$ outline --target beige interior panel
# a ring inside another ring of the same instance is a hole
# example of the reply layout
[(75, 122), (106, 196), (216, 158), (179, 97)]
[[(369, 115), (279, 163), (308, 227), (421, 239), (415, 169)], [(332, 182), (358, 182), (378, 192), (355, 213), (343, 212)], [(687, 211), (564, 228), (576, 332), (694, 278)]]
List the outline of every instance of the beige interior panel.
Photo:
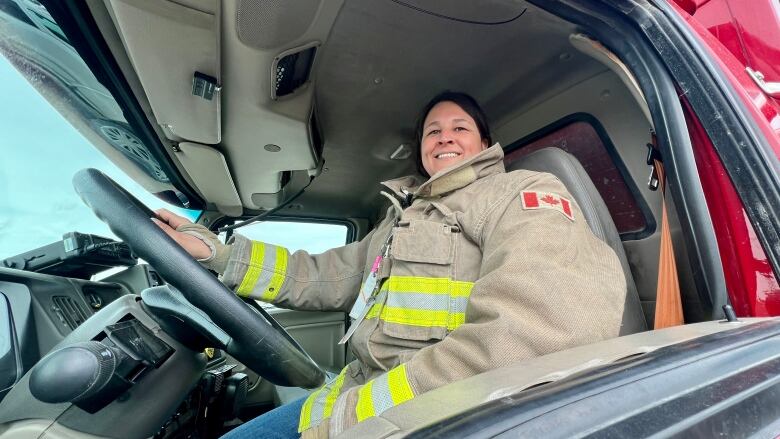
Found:
[(599, 42), (590, 38), (583, 34), (572, 34), (569, 38), (572, 45), (582, 52), (592, 57), (611, 69), (621, 80), (634, 98), (642, 111), (648, 123), (652, 124), (652, 118), (645, 98), (636, 80), (625, 64), (613, 53)]
[(191, 176), (196, 187), (204, 197), (215, 204), (219, 211), (229, 216), (236, 216), (241, 215), (243, 209), (234, 183), (224, 157), (221, 152), (209, 146), (188, 142), (180, 142), (179, 147), (180, 151), (177, 156), (183, 166)]
[(214, 9), (213, 0), (203, 0), (203, 10), (194, 9), (172, 1), (154, 0), (107, 0), (109, 8), (126, 50), (141, 82), (158, 123), (170, 140), (187, 140), (208, 144), (218, 144), (221, 139), (220, 93), (216, 92), (210, 101), (192, 94), (193, 75), (197, 71), (220, 80), (219, 55), (219, 19), (212, 13), (202, 11)]
[(345, 328), (344, 319), (338, 322), (307, 324), (285, 327), (291, 336), (295, 338), (309, 355), (322, 367), (330, 371), (338, 371), (344, 366), (345, 350), (344, 345), (339, 345), (338, 342), (343, 336), (345, 332)]
[[(152, 128), (157, 138), (166, 139), (163, 130), (154, 120), (154, 115), (139, 79), (125, 50), (124, 45), (119, 35), (109, 12), (109, 6), (105, 0), (85, 0), (95, 22), (120, 70), (128, 84), (130, 90), (135, 96), (144, 116), (152, 122)], [(175, 189), (171, 183), (161, 183), (149, 177), (141, 178), (136, 177), (136, 174), (143, 174), (134, 168), (126, 166), (122, 161), (104, 152), (111, 161), (151, 193), (157, 193)], [(189, 186), (193, 184), (176, 160), (171, 160), (171, 163)], [(200, 0), (190, 0), (195, 2)]]
[(278, 308), (273, 308), (268, 311), (301, 345), (304, 349), (320, 366), (333, 371), (338, 371), (344, 366), (345, 346), (337, 343), (345, 333), (345, 314), (341, 312), (314, 312), (296, 311)]
[[(222, 34), (224, 120), (222, 144), (244, 206), (254, 209), (275, 207), (278, 202), (276, 198), (260, 197), (253, 198), (253, 194), (273, 194), (281, 190), (281, 172), (317, 169), (319, 159), (313, 145), (310, 124), (314, 101), (314, 88), (310, 82), (289, 95), (274, 100), (271, 93), (274, 61), (279, 55), (295, 49), (321, 45), (325, 42), (342, 4), (341, 0), (310, 2), (318, 5), (309, 23), (295, 25), (298, 29), (287, 38), (264, 40), (262, 33), (246, 33), (253, 23), (267, 22), (277, 27), (293, 26), (285, 20), (287, 15), (274, 13), (279, 8), (295, 7), (300, 2), (221, 2)], [(320, 57), (320, 52), (315, 56), (312, 72), (317, 69)]]

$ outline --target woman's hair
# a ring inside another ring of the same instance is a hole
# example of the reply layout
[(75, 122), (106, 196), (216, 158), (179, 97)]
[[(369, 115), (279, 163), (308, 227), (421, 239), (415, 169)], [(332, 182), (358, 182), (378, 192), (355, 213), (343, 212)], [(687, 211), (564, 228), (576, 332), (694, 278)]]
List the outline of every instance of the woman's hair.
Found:
[(466, 93), (450, 91), (444, 91), (432, 98), (425, 106), (421, 112), (416, 123), (415, 137), (416, 145), (416, 163), (418, 171), (421, 175), (431, 177), (424, 168), (422, 161), (421, 146), (425, 119), (433, 107), (442, 102), (453, 102), (469, 115), (476, 123), (481, 139), (486, 141), (489, 146), (492, 145), (492, 141), (486, 115), (480, 106), (474, 98)]

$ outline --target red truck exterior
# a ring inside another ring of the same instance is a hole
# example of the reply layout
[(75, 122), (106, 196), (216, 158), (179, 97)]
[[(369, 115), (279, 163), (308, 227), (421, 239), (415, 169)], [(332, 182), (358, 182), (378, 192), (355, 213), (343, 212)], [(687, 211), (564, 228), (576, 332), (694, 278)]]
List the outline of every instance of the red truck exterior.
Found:
[[(780, 83), (780, 2), (773, 0), (676, 0), (676, 11), (687, 20), (692, 29), (709, 49), (720, 68), (724, 71), (766, 138), (775, 154), (780, 158), (780, 100), (765, 92), (748, 72), (748, 68), (761, 73), (767, 83)], [(748, 219), (743, 205), (722, 163), (696, 116), (687, 104), (683, 102), (699, 170), (717, 238), (730, 301), (739, 316), (780, 316), (780, 285), (754, 229)]]

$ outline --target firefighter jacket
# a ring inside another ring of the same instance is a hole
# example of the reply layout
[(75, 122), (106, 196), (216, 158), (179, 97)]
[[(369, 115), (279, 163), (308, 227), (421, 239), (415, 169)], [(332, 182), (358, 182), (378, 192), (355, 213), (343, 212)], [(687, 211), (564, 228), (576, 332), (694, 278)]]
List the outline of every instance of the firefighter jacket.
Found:
[(304, 437), (332, 437), (351, 426), (437, 387), (524, 359), (614, 337), (619, 334), (627, 285), (615, 252), (592, 234), (577, 205), (560, 181), (550, 174), (527, 171), (504, 172), (502, 148), (497, 144), (421, 182), (421, 177), (406, 177), (382, 183), (399, 198), (413, 193), (413, 200), (408, 207), (396, 202), (378, 226), (362, 240), (315, 256), (300, 250), (291, 254), (284, 248), (235, 236), (221, 280), (239, 294), (293, 309), (350, 311), (368, 277), (375, 271), (378, 285), (364, 317), (349, 341), (356, 358), (334, 379), (310, 395), (302, 407), (299, 428)]

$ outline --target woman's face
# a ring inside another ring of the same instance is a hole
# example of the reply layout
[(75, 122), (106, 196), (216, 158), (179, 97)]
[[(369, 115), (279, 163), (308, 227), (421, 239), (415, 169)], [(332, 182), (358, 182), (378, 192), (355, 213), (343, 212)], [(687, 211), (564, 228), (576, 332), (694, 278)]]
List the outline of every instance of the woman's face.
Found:
[(432, 176), (441, 170), (451, 166), (477, 154), (488, 147), (487, 141), (482, 139), (478, 128), (473, 118), (455, 103), (448, 101), (437, 103), (431, 110), (424, 120), (421, 143), (421, 151), (423, 167)]

